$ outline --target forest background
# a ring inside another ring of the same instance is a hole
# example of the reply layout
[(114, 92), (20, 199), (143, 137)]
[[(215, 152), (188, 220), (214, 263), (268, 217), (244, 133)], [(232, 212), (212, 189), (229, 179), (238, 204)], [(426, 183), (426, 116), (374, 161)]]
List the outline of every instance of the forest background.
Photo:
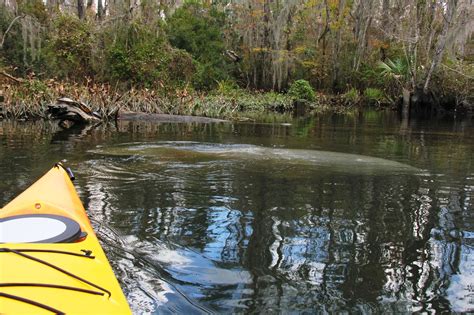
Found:
[(291, 110), (296, 102), (307, 102), (311, 108), (346, 108), (362, 104), (377, 106), (400, 104), (408, 106), (418, 99), (428, 96), (429, 101), (436, 101), (448, 108), (472, 108), (474, 96), (474, 6), (471, 0), (233, 0), (208, 1), (146, 0), (0, 0), (0, 117), (36, 117), (44, 115), (46, 106), (62, 95), (83, 101), (103, 111), (110, 111), (111, 107), (144, 112), (200, 115), (212, 117), (230, 118), (243, 112), (284, 111)]

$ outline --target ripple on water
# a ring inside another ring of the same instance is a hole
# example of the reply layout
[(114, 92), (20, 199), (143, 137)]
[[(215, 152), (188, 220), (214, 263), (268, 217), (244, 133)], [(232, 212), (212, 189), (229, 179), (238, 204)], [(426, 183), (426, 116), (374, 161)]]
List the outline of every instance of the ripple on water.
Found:
[[(102, 226), (97, 234), (109, 253), (114, 256), (113, 263), (116, 270), (118, 269), (118, 277), (121, 281), (128, 299), (134, 311), (140, 313), (162, 313), (167, 312), (176, 313), (196, 313), (211, 312), (211, 310), (200, 304), (196, 299), (205, 298), (208, 294), (208, 290), (217, 290), (224, 287), (234, 290), (242, 286), (242, 295), (248, 294), (243, 287), (251, 283), (251, 277), (247, 271), (240, 269), (233, 269), (221, 268), (216, 263), (195, 251), (166, 242), (151, 238), (145, 241), (140, 241), (135, 236), (120, 237), (112, 231)], [(237, 299), (233, 301), (237, 305), (242, 302)]]
[[(288, 312), (296, 310), (303, 312), (405, 312), (409, 310), (446, 309), (445, 305), (432, 305), (423, 298), (433, 299), (440, 284), (417, 281), (437, 275), (452, 301), (459, 299), (469, 301), (471, 297), (465, 289), (472, 271), (466, 257), (460, 265), (464, 273), (458, 275), (448, 266), (459, 250), (458, 243), (469, 246), (471, 236), (467, 229), (457, 234), (451, 233), (458, 230), (457, 216), (464, 212), (472, 190), (469, 180), (454, 181), (444, 173), (430, 174), (400, 163), (366, 156), (307, 150), (291, 150), (250, 145), (163, 141), (148, 143), (133, 143), (101, 147), (93, 150), (89, 175), (91, 200), (101, 200), (92, 211), (133, 237), (126, 237), (123, 245), (131, 256), (122, 257), (118, 260), (132, 275), (124, 276), (125, 290), (136, 307), (161, 313), (187, 309), (201, 312), (204, 306), (218, 312)], [(453, 196), (452, 190), (464, 191), (465, 204), (460, 205)], [(467, 310), (470, 302), (459, 302), (452, 309)], [(119, 204), (121, 209), (112, 209), (111, 204)]]
[(275, 162), (275, 166), (290, 165), (310, 166), (323, 168), (330, 167), (333, 172), (356, 173), (422, 173), (422, 171), (409, 165), (376, 157), (334, 152), (311, 150), (277, 148), (243, 144), (207, 143), (184, 141), (160, 141), (148, 143), (133, 143), (99, 147), (89, 152), (99, 155), (108, 156), (133, 156), (146, 157), (150, 160), (171, 161), (179, 161), (183, 163), (192, 163), (217, 160), (257, 161), (261, 163)]

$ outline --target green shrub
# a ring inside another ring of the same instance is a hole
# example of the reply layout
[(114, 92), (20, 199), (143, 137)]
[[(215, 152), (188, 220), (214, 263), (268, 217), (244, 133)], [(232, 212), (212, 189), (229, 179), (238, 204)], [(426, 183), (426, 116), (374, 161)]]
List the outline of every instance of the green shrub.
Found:
[(105, 58), (107, 66), (105, 72), (115, 81), (129, 81), (129, 83), (140, 85), (151, 85), (155, 79), (155, 75), (160, 69), (160, 59), (157, 52), (163, 51), (161, 42), (154, 33), (151, 28), (147, 28), (143, 24), (132, 21), (131, 22), (111, 28), (105, 32), (107, 36), (111, 36), (105, 38), (106, 45)]
[(2, 34), (9, 26), (12, 21), (15, 17), (13, 13), (6, 8), (4, 4), (0, 4), (0, 38), (4, 38), (2, 37), (5, 36), (4, 40), (4, 45), (2, 50), (0, 54), (0, 58), (3, 59), (5, 64), (11, 63), (16, 65), (22, 63), (22, 47), (18, 44), (22, 43), (21, 34), (21, 28), (19, 23), (13, 24), (8, 34)]
[(46, 52), (50, 69), (49, 69), (52, 74), (72, 79), (85, 76), (93, 75), (92, 62), (92, 51), (94, 40), (94, 33), (91, 25), (87, 22), (83, 21), (72, 15), (60, 15), (53, 23), (53, 32), (46, 48)]
[(20, 14), (23, 14), (28, 15), (37, 19), (40, 23), (45, 24), (46, 24), (49, 18), (49, 16), (45, 6), (45, 2), (41, 0), (19, 0), (17, 1), (18, 7), (17, 9)]
[(194, 102), (192, 106), (188, 106), (188, 108), (192, 108), (192, 115), (202, 115), (212, 117), (222, 117), (229, 118), (233, 116), (246, 115), (250, 113), (265, 113), (277, 111), (280, 112), (290, 111), (293, 107), (293, 101), (291, 97), (287, 95), (275, 92), (259, 93), (255, 93), (240, 89), (238, 94), (234, 95), (228, 95), (210, 94), (202, 98), (194, 98)]
[(194, 60), (196, 71), (193, 77), (193, 83), (196, 88), (203, 89), (209, 89), (215, 87), (216, 82), (229, 79), (232, 66), (226, 62), (223, 53), (225, 48), (224, 43), (224, 35), (222, 30), (225, 24), (225, 17), (223, 13), (218, 11), (215, 6), (209, 6), (197, 1), (188, 1), (182, 7), (178, 8), (172, 16), (167, 20), (167, 29), (170, 42), (174, 47), (184, 50), (191, 54)]
[(172, 48), (167, 41), (166, 36), (158, 22), (153, 25), (145, 25), (142, 21), (138, 20), (125, 24), (111, 27), (103, 32), (102, 36), (105, 43), (105, 60), (104, 79), (109, 80), (127, 83), (129, 86), (134, 85), (146, 87), (152, 87), (166, 85), (183, 85), (183, 82), (190, 81), (196, 71), (190, 55), (186, 51)]
[[(43, 57), (42, 53), (46, 35), (40, 20), (35, 14), (41, 16), (42, 2), (37, 0), (33, 0), (30, 2), (20, 2), (16, 12), (0, 3), (0, 40), (4, 39), (3, 47), (0, 50), (0, 58), (4, 64), (15, 70), (16, 75), (23, 75), (32, 71), (37, 72), (44, 72)], [(8, 33), (4, 33), (13, 21), (15, 21), (11, 26)], [(31, 11), (24, 6), (31, 6)], [(37, 12), (32, 9), (36, 8)]]
[(217, 82), (215, 93), (219, 95), (224, 95), (235, 96), (239, 94), (240, 90), (238, 86), (234, 81), (230, 80), (222, 80)]
[(366, 88), (363, 93), (365, 100), (369, 102), (372, 105), (379, 105), (385, 102), (386, 98), (384, 94), (380, 89), (376, 88)]
[(124, 80), (127, 78), (131, 78), (131, 63), (127, 52), (119, 47), (112, 47), (108, 52), (107, 59), (107, 63), (109, 67), (109, 71), (112, 79), (119, 80)]
[(167, 65), (167, 72), (171, 82), (178, 85), (178, 86), (182, 86), (190, 82), (196, 70), (192, 57), (189, 53), (183, 50), (179, 49), (171, 48), (170, 53), (171, 55)]
[(352, 87), (352, 88), (342, 95), (342, 97), (345, 103), (354, 104), (358, 103), (360, 100), (360, 94), (358, 90), (356, 88)]
[(444, 62), (444, 66), (441, 67), (434, 73), (431, 86), (432, 91), (437, 94), (444, 97), (452, 97), (455, 99), (456, 105), (470, 106), (474, 110), (474, 86), (473, 82), (474, 72), (474, 62), (470, 62), (469, 60), (456, 60), (448, 59)]
[(316, 100), (315, 93), (308, 81), (304, 80), (296, 80), (290, 87), (288, 93), (294, 100), (314, 102)]

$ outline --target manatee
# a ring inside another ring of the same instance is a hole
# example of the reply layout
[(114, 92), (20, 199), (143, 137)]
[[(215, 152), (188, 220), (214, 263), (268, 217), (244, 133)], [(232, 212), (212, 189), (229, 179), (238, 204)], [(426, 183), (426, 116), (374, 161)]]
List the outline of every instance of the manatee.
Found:
[(130, 143), (111, 146), (99, 147), (91, 151), (96, 154), (115, 156), (139, 156), (162, 161), (187, 162), (202, 162), (218, 160), (229, 160), (260, 161), (281, 164), (319, 167), (337, 171), (356, 173), (374, 173), (379, 172), (416, 173), (422, 170), (406, 164), (381, 158), (345, 153), (315, 150), (296, 149), (276, 148), (245, 144), (226, 144), (183, 141), (163, 141), (152, 143)]

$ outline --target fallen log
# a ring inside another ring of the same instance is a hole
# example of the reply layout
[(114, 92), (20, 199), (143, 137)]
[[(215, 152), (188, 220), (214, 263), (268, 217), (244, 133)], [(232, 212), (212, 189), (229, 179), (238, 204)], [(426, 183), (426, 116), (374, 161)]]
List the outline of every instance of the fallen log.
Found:
[(90, 109), (87, 105), (82, 102), (78, 102), (73, 100), (69, 98), (64, 97), (58, 99), (56, 103), (48, 106), (48, 112), (52, 118), (60, 120), (60, 127), (68, 128), (77, 123), (84, 124), (93, 122), (97, 122), (101, 121), (101, 116)]
[(132, 121), (145, 121), (160, 122), (183, 123), (214, 123), (229, 122), (226, 120), (219, 119), (197, 116), (174, 115), (166, 114), (154, 114), (134, 112), (124, 111), (118, 111), (116, 118), (117, 120)]
[(65, 98), (59, 98), (56, 103), (48, 106), (48, 112), (53, 119), (59, 119), (59, 124), (63, 129), (68, 129), (77, 124), (85, 124), (96, 123), (110, 119), (132, 121), (143, 121), (166, 122), (195, 123), (211, 123), (228, 122), (225, 120), (205, 117), (162, 114), (154, 114), (135, 112), (121, 111), (117, 108), (108, 113), (105, 118), (101, 117), (98, 113), (92, 111), (87, 105), (82, 102), (78, 102), (69, 98), (63, 97)]

